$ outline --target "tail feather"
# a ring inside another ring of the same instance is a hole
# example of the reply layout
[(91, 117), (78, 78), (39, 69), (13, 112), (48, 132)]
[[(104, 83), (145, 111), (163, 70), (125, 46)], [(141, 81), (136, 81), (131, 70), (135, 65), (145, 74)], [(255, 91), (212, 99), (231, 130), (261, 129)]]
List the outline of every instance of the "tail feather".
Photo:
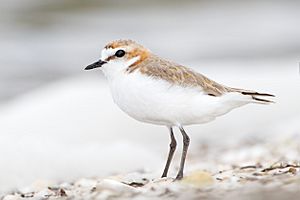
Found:
[(264, 104), (275, 103), (274, 101), (263, 98), (261, 97), (275, 97), (275, 95), (267, 93), (261, 93), (254, 91), (239, 89), (235, 88), (231, 88), (229, 89), (233, 92), (238, 92), (242, 94), (247, 96), (251, 96), (254, 101), (254, 103)]
[(275, 95), (266, 93), (262, 93), (247, 91), (242, 91), (241, 93), (244, 95), (258, 96), (262, 96), (275, 97)]
[(254, 96), (252, 96), (252, 99), (255, 100), (256, 103), (260, 103), (265, 104), (274, 103), (276, 102), (266, 99), (258, 98)]

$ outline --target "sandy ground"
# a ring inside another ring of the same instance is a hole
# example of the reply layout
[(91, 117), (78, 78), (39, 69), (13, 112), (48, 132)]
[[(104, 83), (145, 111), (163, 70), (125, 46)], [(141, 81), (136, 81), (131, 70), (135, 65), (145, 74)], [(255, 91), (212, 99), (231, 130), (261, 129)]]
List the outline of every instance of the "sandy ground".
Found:
[[(136, 170), (135, 172), (126, 174), (117, 174), (105, 177), (82, 178), (71, 182), (51, 182), (43, 180), (38, 180), (29, 186), (22, 188), (16, 189), (4, 196), (2, 200), (25, 199), (116, 199), (227, 199), (272, 199), (276, 200), (283, 199), (299, 199), (300, 191), (300, 139), (298, 134), (293, 137), (283, 140), (268, 139), (268, 141), (256, 140), (238, 140), (230, 145), (225, 145), (217, 146), (204, 144), (199, 146), (198, 150), (189, 155), (187, 163), (186, 176), (182, 181), (175, 181), (171, 178), (159, 178), (159, 172), (153, 172), (145, 170)], [(177, 169), (173, 168), (171, 172), (172, 177)], [(176, 157), (175, 162), (180, 161)]]

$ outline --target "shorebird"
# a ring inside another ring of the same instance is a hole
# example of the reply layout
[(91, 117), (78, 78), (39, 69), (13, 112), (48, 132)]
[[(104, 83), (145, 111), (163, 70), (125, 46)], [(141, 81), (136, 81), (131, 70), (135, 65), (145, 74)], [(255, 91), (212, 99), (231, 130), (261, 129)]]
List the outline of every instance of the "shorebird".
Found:
[(173, 131), (173, 127), (178, 127), (183, 137), (183, 147), (179, 170), (175, 180), (179, 180), (183, 178), (184, 167), (190, 139), (183, 127), (188, 125), (208, 123), (217, 117), (223, 115), (236, 108), (251, 103), (268, 104), (274, 102), (263, 97), (274, 97), (274, 95), (266, 93), (260, 93), (255, 91), (228, 87), (222, 84), (220, 84), (193, 70), (184, 66), (160, 57), (154, 54), (149, 50), (141, 45), (131, 40), (117, 40), (108, 43), (102, 50), (100, 60), (86, 67), (85, 70), (97, 68), (101, 68), (108, 81), (114, 102), (126, 113), (133, 118), (139, 121), (168, 127), (171, 140), (167, 161), (162, 176), (166, 178), (177, 144)]

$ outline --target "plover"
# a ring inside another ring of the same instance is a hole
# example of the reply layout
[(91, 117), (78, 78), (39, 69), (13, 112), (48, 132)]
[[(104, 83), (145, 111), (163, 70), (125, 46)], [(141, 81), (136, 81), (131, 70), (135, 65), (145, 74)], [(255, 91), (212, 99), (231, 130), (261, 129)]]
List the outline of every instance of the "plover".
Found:
[(133, 118), (139, 121), (168, 127), (171, 140), (169, 152), (166, 164), (163, 172), (162, 177), (166, 177), (177, 145), (173, 131), (173, 127), (178, 127), (183, 137), (183, 147), (179, 170), (176, 177), (177, 180), (182, 179), (185, 162), (190, 140), (183, 127), (189, 125), (206, 123), (212, 121), (217, 117), (225, 114), (235, 108), (251, 103), (268, 104), (274, 102), (262, 97), (274, 97), (274, 95), (266, 93), (261, 93), (254, 91), (228, 87), (218, 83), (191, 69), (153, 54), (150, 50), (131, 40), (116, 40), (108, 43), (101, 52), (101, 59), (93, 64), (87, 66), (85, 70), (97, 68), (101, 68), (108, 81), (114, 102), (126, 113)]

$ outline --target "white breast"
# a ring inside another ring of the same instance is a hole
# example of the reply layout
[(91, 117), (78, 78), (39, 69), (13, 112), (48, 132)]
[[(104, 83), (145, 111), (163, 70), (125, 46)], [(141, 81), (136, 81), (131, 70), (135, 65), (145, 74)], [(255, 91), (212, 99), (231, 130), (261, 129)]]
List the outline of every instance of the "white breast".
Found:
[(169, 126), (178, 125), (185, 125), (205, 123), (215, 119), (217, 116), (225, 114), (234, 108), (246, 104), (245, 101), (236, 101), (233, 99), (240, 99), (240, 97), (236, 98), (238, 94), (234, 93), (217, 97), (208, 96), (202, 92), (200, 88), (184, 88), (180, 86), (172, 85), (166, 81), (152, 78), (142, 74), (137, 70), (131, 74), (125, 73), (120, 73), (109, 78), (109, 83), (114, 101), (120, 108), (130, 116), (140, 121), (150, 123)]

